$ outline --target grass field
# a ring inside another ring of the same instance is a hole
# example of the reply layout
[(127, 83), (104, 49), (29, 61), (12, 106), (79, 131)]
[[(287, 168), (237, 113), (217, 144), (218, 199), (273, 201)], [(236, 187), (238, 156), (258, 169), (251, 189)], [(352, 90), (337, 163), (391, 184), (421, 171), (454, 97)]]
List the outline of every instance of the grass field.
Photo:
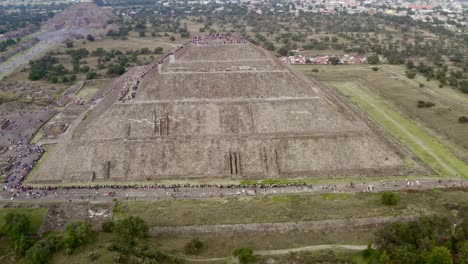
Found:
[(0, 234), (2, 231), (2, 227), (4, 226), (5, 222), (5, 216), (9, 213), (20, 213), (24, 214), (30, 219), (31, 223), (31, 228), (30, 233), (32, 234), (37, 233), (37, 232), (43, 221), (48, 211), (48, 207), (36, 208), (26, 208), (22, 207), (24, 208), (1, 208), (0, 211)]
[[(468, 126), (457, 121), (460, 116), (468, 114), (468, 96), (450, 87), (438, 88), (438, 83), (434, 81), (419, 80), (419, 75), (416, 80), (410, 80), (404, 74), (404, 66), (380, 65), (380, 70), (376, 72), (371, 70), (371, 66), (365, 65), (355, 65), (333, 66), (302, 65), (294, 67), (322, 82), (332, 82), (338, 86), (357, 85), (359, 90), (377, 98), (385, 98), (385, 104), (394, 111), (409, 119), (427, 133), (442, 143), (464, 162), (468, 162)], [(417, 106), (419, 100), (431, 102), (436, 106), (429, 108), (421, 108)], [(313, 73), (311, 69), (318, 69), (319, 73)], [(358, 88), (354, 87), (347, 90), (353, 91)], [(420, 82), (425, 87), (420, 87)]]
[(468, 179), (468, 165), (463, 161), (457, 158), (452, 151), (417, 125), (407, 118), (395, 111), (386, 104), (385, 100), (376, 97), (367, 92), (354, 82), (326, 82), (325, 84), (336, 88), (353, 102), (370, 115), (371, 118), (406, 146), (422, 160), (438, 173), (444, 176), (454, 177), (458, 177), (462, 176)]
[[(332, 219), (357, 218), (384, 216), (395, 216), (421, 214), (451, 214), (451, 210), (446, 208), (445, 203), (452, 202), (467, 204), (468, 198), (468, 193), (460, 191), (427, 190), (418, 192), (399, 192), (401, 202), (395, 207), (382, 206), (379, 193), (329, 194), (289, 195), (284, 196), (235, 199), (210, 199), (188, 200), (156, 201), (135, 201), (119, 202), (114, 211), (115, 220), (131, 215), (137, 215), (144, 219), (150, 226), (172, 226), (259, 223), (282, 222), (309, 221)], [(367, 208), (364, 210), (356, 210), (356, 208)]]

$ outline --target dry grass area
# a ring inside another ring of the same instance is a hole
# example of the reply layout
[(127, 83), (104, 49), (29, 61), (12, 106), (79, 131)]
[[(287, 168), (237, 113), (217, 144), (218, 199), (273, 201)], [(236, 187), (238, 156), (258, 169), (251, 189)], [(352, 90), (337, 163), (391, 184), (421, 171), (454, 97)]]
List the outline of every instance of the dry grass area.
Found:
[[(396, 216), (420, 214), (440, 214), (451, 215), (453, 211), (445, 206), (451, 203), (457, 203), (461, 206), (467, 206), (468, 193), (461, 191), (427, 190), (416, 192), (399, 192), (400, 202), (395, 208), (381, 205), (381, 193), (329, 194), (290, 195), (275, 197), (264, 197), (233, 199), (211, 199), (189, 200), (157, 201), (137, 201), (119, 202), (114, 211), (116, 220), (129, 215), (137, 215), (141, 217), (151, 226), (174, 226), (197, 225), (232, 224), (285, 222), (314, 221), (332, 219), (341, 219), (386, 216)], [(356, 208), (367, 208), (357, 212)]]

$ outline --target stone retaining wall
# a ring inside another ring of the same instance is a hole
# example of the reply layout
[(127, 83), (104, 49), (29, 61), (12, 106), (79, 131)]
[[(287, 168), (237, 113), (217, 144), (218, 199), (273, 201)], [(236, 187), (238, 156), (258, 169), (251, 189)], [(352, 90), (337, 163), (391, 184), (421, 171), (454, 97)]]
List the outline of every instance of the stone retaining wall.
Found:
[(160, 226), (150, 228), (149, 233), (150, 236), (190, 237), (195, 237), (199, 236), (203, 237), (232, 236), (247, 233), (267, 233), (276, 232), (283, 233), (295, 231), (298, 232), (325, 231), (344, 231), (359, 228), (366, 228), (382, 226), (388, 224), (398, 222), (409, 222), (418, 220), (420, 216), (414, 215), (408, 216), (400, 216), (396, 217), (392, 216), (384, 217), (360, 218), (348, 219), (339, 219), (316, 221), (293, 222), (277, 223), (263, 223), (243, 224), (221, 225), (197, 226)]

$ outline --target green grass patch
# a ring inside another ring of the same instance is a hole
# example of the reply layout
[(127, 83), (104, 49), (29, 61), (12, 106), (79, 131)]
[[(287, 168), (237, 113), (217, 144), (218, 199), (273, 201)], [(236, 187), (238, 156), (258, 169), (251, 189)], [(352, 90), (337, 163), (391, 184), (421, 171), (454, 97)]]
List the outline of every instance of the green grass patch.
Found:
[(2, 229), (5, 223), (5, 216), (9, 213), (21, 213), (26, 215), (31, 222), (31, 226), (30, 233), (32, 234), (37, 233), (38, 230), (42, 224), (43, 221), (48, 211), (48, 207), (43, 207), (41, 208), (1, 208), (0, 211), (0, 234), (2, 231)]
[(36, 132), (31, 140), (31, 144), (36, 144), (43, 138), (44, 134), (42, 128), (39, 128)]
[(330, 193), (328, 194), (322, 194), (322, 197), (327, 200), (347, 200), (351, 198), (352, 196), (352, 194), (346, 193)]
[(417, 125), (397, 112), (391, 109), (383, 99), (377, 98), (371, 95), (353, 82), (326, 82), (327, 85), (334, 87), (350, 99), (354, 103), (370, 115), (373, 120), (388, 131), (391, 135), (398, 139), (402, 144), (406, 146), (416, 155), (440, 175), (448, 177), (458, 177), (462, 176), (468, 179), (468, 165), (456, 157), (453, 152), (432, 136)]

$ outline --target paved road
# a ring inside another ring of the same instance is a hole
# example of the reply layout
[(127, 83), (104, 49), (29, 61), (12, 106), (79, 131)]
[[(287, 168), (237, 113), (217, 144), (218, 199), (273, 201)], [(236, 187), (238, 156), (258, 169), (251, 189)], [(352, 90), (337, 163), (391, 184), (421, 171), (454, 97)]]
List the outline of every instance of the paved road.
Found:
[(278, 186), (258, 187), (220, 187), (216, 186), (206, 187), (162, 187), (116, 188), (72, 188), (24, 191), (10, 188), (0, 193), (0, 200), (16, 200), (25, 201), (29, 200), (58, 201), (111, 201), (115, 198), (121, 200), (144, 200), (151, 199), (155, 200), (176, 199), (190, 199), (211, 198), (234, 197), (245, 197), (288, 194), (329, 193), (379, 192), (389, 190), (427, 189), (438, 188), (459, 187), (461, 186), (468, 187), (468, 181), (463, 181), (445, 180), (441, 181), (435, 180), (406, 180), (402, 180), (392, 181), (393, 180), (354, 183), (320, 184), (304, 186), (296, 186), (282, 187)]

